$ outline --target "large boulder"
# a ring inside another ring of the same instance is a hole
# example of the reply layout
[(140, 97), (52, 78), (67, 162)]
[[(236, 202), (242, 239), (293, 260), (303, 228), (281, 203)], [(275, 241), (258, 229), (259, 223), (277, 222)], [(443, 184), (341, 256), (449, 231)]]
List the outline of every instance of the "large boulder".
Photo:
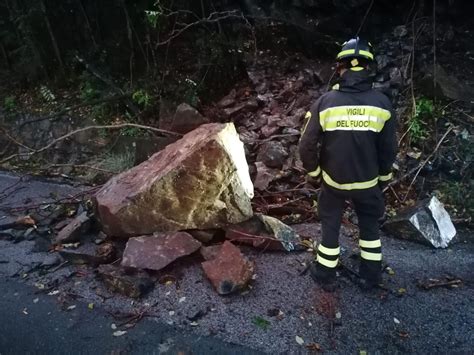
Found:
[(104, 232), (111, 236), (125, 237), (188, 229), (207, 229), (218, 228), (243, 221), (252, 216), (251, 200), (253, 196), (253, 189), (242, 143), (232, 123), (222, 124), (213, 123), (204, 125), (186, 135), (181, 139), (155, 154), (148, 160), (137, 166), (114, 177), (104, 185), (95, 197), (96, 214), (100, 221)]

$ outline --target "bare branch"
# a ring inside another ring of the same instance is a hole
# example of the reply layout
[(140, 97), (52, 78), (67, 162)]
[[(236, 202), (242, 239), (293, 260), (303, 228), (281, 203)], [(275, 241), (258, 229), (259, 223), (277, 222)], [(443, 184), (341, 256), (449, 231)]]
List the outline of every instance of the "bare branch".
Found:
[(94, 130), (101, 129), (115, 129), (127, 127), (134, 127), (142, 129), (149, 130), (162, 134), (170, 135), (177, 137), (181, 137), (182, 135), (178, 133), (157, 128), (149, 126), (131, 123), (122, 123), (124, 124), (112, 125), (103, 125), (105, 126), (97, 125), (84, 127), (70, 132), (50, 142), (50, 143), (43, 147), (24, 154), (14, 154), (0, 161), (0, 165), (13, 159), (21, 156), (30, 157), (37, 154), (45, 151), (49, 149), (59, 142), (64, 140), (78, 133), (94, 129)]

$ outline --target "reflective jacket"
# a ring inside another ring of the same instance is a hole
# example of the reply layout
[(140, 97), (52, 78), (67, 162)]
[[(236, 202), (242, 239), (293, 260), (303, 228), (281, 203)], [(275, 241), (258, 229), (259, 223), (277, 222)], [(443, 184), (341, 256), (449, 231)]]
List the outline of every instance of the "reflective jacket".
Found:
[(306, 117), (299, 146), (299, 152), (304, 168), (308, 171), (309, 175), (314, 177), (321, 174), (324, 183), (338, 190), (358, 190), (367, 189), (375, 186), (381, 181), (387, 181), (391, 179), (391, 168), (397, 154), (396, 125), (396, 119), (389, 99), (382, 93), (372, 89), (372, 82), (369, 77), (367, 70), (360, 68), (352, 68), (343, 74), (337, 88), (321, 96), (311, 107)]

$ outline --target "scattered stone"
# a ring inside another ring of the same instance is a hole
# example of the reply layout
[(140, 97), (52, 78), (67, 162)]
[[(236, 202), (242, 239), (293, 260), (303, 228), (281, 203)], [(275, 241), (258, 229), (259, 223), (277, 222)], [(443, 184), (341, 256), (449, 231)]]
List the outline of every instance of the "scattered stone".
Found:
[(90, 219), (87, 215), (87, 212), (83, 212), (75, 218), (67, 225), (59, 231), (55, 239), (55, 243), (61, 244), (68, 243), (73, 243), (79, 241), (81, 236), (82, 235), (88, 232), (92, 224)]
[(201, 243), (195, 239), (189, 234), (185, 232), (175, 232), (177, 233), (163, 234), (155, 233), (154, 235), (131, 238), (128, 241), (124, 253), (121, 265), (127, 267), (131, 267), (140, 269), (161, 270), (176, 259), (193, 253), (201, 247)]
[(200, 319), (206, 315), (209, 311), (209, 307), (206, 307), (194, 305), (191, 308), (186, 314), (186, 318), (191, 322), (196, 321)]
[(135, 271), (131, 272), (119, 267), (111, 265), (100, 265), (97, 271), (100, 278), (111, 292), (116, 292), (132, 298), (139, 298), (154, 288), (154, 281), (150, 278), (146, 272), (140, 271)]
[(99, 249), (94, 245), (89, 243), (80, 246), (76, 249), (64, 249), (59, 251), (60, 256), (67, 261), (72, 264), (76, 264), (80, 265), (87, 264), (96, 267), (101, 264), (105, 264), (113, 262), (115, 258), (115, 252), (104, 253), (103, 249)]
[(204, 229), (217, 228), (245, 220), (253, 214), (251, 203), (253, 188), (242, 143), (232, 123), (224, 124), (215, 123), (204, 125), (188, 134), (178, 141), (168, 146), (143, 163), (114, 177), (102, 187), (95, 197), (96, 210), (104, 232), (110, 236), (130, 236), (151, 234), (155, 232), (175, 231), (189, 229)]
[(285, 160), (288, 155), (288, 152), (281, 142), (277, 141), (270, 141), (264, 143), (260, 148), (257, 156), (257, 160), (263, 162), (267, 166), (271, 168), (276, 168), (280, 169), (283, 165)]
[(254, 186), (256, 190), (262, 191), (266, 190), (270, 184), (270, 183), (276, 179), (278, 171), (268, 168), (264, 163), (260, 162), (256, 162), (255, 164), (256, 170), (256, 176), (254, 182)]
[(406, 26), (405, 25), (401, 25), (394, 28), (393, 33), (395, 37), (403, 37), (407, 35), (408, 31)]
[(470, 86), (459, 80), (452, 75), (448, 74), (443, 67), (438, 64), (436, 66), (436, 88), (433, 88), (433, 73), (431, 72), (426, 75), (422, 80), (420, 84), (425, 92), (429, 95), (431, 92), (431, 96), (441, 96), (449, 99), (469, 102), (474, 100), (474, 89)]
[(276, 218), (260, 214), (255, 214), (251, 219), (229, 227), (226, 230), (226, 238), (232, 241), (251, 245), (254, 247), (266, 250), (285, 250), (289, 251), (294, 250), (300, 250), (304, 248), (300, 245), (300, 237), (293, 229), (277, 219)]
[(185, 134), (195, 129), (204, 124), (209, 123), (209, 120), (201, 115), (195, 108), (191, 106), (186, 103), (183, 103), (178, 106), (174, 115), (173, 120), (171, 126), (171, 131), (179, 133)]
[(50, 268), (54, 266), (58, 265), (62, 262), (61, 261), (60, 257), (56, 254), (48, 254), (44, 259), (41, 265), (39, 265), (43, 268)]
[(403, 79), (402, 74), (399, 68), (395, 67), (393, 68), (391, 68), (389, 72), (390, 78), (390, 82), (391, 86), (397, 87), (401, 87), (403, 84)]
[(204, 230), (200, 230), (194, 229), (196, 230), (188, 230), (187, 232), (201, 243), (209, 243), (214, 237), (218, 231), (219, 230), (213, 229)]
[(216, 245), (206, 246), (202, 246), (200, 249), (200, 253), (203, 258), (207, 261), (215, 259), (221, 250), (222, 244), (218, 244)]
[(437, 248), (446, 248), (451, 240), (456, 234), (456, 230), (448, 214), (443, 205), (435, 196), (430, 199), (422, 201), (419, 205), (400, 212), (396, 217), (388, 221), (384, 224), (384, 228), (392, 235), (403, 239), (408, 239), (426, 243), (427, 241)]
[(227, 108), (223, 110), (225, 115), (228, 119), (232, 118), (238, 115), (250, 112), (253, 112), (258, 109), (258, 103), (256, 99), (251, 99), (239, 105), (229, 108)]
[(227, 295), (242, 289), (245, 288), (248, 283), (251, 279), (254, 272), (254, 263), (250, 261), (244, 256), (243, 256), (238, 247), (234, 246), (231, 242), (227, 241), (222, 246), (220, 252), (214, 260), (206, 261), (201, 264), (206, 275), (216, 290), (221, 295)]

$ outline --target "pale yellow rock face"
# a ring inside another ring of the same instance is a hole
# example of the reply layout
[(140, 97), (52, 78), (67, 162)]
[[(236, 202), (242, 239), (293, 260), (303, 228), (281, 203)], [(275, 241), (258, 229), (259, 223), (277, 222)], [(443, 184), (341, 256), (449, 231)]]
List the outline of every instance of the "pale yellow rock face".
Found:
[(250, 177), (242, 143), (232, 123), (222, 124), (213, 123), (203, 125), (154, 155), (150, 159), (135, 167), (112, 178), (96, 195), (96, 211), (105, 233), (112, 236), (124, 237), (187, 229), (201, 229), (218, 228), (243, 221), (252, 216), (251, 200), (253, 196), (253, 187)]

